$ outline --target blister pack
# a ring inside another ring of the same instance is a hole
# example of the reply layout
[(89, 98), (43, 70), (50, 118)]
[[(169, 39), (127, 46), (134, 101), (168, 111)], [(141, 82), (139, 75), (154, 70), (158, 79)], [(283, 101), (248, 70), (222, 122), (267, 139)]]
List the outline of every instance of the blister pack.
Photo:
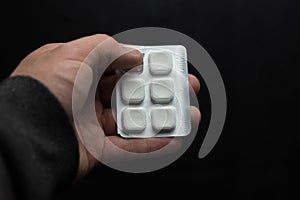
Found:
[(188, 135), (191, 130), (190, 104), (188, 76), (187, 61), (187, 55), (185, 47), (180, 45), (171, 45), (167, 46), (126, 46), (139, 50), (143, 55), (143, 64), (129, 71), (118, 71), (117, 73), (119, 78), (117, 82), (115, 91), (116, 99), (116, 113), (118, 132), (122, 137), (129, 138), (169, 137), (184, 136)]

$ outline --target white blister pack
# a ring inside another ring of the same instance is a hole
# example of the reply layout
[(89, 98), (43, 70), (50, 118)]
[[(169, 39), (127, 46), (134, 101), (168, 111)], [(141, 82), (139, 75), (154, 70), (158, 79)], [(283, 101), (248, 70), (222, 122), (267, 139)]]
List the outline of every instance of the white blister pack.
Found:
[(118, 80), (116, 86), (116, 112), (118, 132), (122, 137), (129, 138), (169, 137), (184, 136), (188, 135), (191, 131), (190, 101), (189, 92), (187, 61), (187, 55), (185, 47), (180, 45), (170, 45), (168, 46), (126, 46), (139, 50), (143, 55), (143, 64), (129, 71), (118, 71)]

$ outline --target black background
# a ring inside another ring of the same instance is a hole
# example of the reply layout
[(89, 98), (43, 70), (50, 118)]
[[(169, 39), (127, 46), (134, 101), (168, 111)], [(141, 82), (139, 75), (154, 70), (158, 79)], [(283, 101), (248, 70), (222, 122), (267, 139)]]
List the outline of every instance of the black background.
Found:
[[(200, 43), (210, 54), (219, 68), (225, 83), (228, 101), (228, 112), (225, 126), (219, 142), (208, 156), (200, 160), (197, 156), (210, 117), (209, 97), (205, 84), (201, 80), (202, 90), (199, 95), (199, 100), (203, 117), (198, 135), (191, 148), (178, 160), (169, 166), (159, 171), (143, 174), (130, 174), (119, 172), (104, 166), (97, 167), (91, 174), (58, 197), (58, 199), (102, 199), (106, 196), (128, 198), (174, 198), (181, 195), (187, 198), (217, 197), (235, 199), (251, 199), (264, 197), (276, 199), (287, 199), (292, 196), (290, 165), (297, 158), (293, 145), (296, 138), (291, 134), (298, 119), (287, 112), (294, 110), (293, 104), (296, 100), (299, 89), (297, 82), (297, 67), (296, 63), (299, 40), (298, 32), (299, 20), (297, 1), (287, 0), (159, 0), (146, 1), (128, 0), (115, 1), (88, 0), (82, 1), (71, 0), (55, 1), (44, 0), (22, 2), (12, 1), (6, 6), (2, 5), (1, 52), (0, 79), (7, 77), (22, 59), (33, 50), (44, 44), (54, 42), (65, 42), (83, 36), (99, 33), (105, 33), (111, 35), (133, 28), (148, 26), (156, 26), (174, 29), (188, 35)], [(3, 13), (8, 10), (8, 15)]]

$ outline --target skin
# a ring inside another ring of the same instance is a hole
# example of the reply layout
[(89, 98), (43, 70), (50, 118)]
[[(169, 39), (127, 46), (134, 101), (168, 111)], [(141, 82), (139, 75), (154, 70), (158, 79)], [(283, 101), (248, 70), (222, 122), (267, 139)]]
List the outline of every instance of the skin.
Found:
[[(91, 51), (100, 43), (108, 39), (112, 40), (113, 49), (120, 50), (124, 48), (123, 45), (114, 40), (110, 37), (102, 34), (98, 34), (86, 37), (65, 43), (54, 43), (45, 45), (34, 51), (30, 54), (22, 61), (10, 76), (26, 75), (36, 79), (42, 83), (54, 94), (61, 104), (66, 112), (70, 121), (73, 125), (72, 108), (72, 94), (75, 78), (81, 64)], [(116, 128), (111, 109), (105, 108), (110, 102), (113, 89), (116, 81), (114, 73), (116, 69), (128, 69), (142, 64), (142, 56), (140, 52), (136, 50), (132, 50), (119, 58), (112, 63), (101, 78), (98, 87), (95, 102), (98, 120), (107, 138), (122, 149), (133, 152), (140, 153), (144, 153), (158, 150), (170, 142), (172, 138), (129, 139), (123, 139), (117, 135)], [(79, 148), (80, 161), (79, 162), (77, 179), (87, 174), (98, 162), (86, 149), (79, 138), (77, 137)], [(200, 88), (199, 80), (194, 76), (189, 73), (190, 90), (194, 90), (195, 94), (199, 92)], [(191, 107), (191, 114), (192, 124), (197, 126), (201, 117), (200, 111), (196, 107)], [(118, 158), (118, 155), (112, 155), (115, 153), (108, 150), (104, 155)]]

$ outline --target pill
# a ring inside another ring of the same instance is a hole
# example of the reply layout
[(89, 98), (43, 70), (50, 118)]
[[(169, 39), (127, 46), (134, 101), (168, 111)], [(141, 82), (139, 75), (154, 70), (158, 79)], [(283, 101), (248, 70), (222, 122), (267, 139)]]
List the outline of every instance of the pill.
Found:
[(173, 67), (172, 56), (169, 52), (165, 51), (159, 51), (157, 52), (151, 52), (149, 53), (149, 57), (148, 59), (150, 72), (154, 75), (166, 75), (170, 73)]
[(151, 111), (151, 121), (153, 130), (159, 132), (168, 132), (172, 131), (175, 127), (175, 108), (173, 107), (169, 107), (171, 108), (153, 108)]
[(152, 102), (158, 104), (163, 104), (171, 102), (174, 96), (174, 87), (173, 80), (171, 79), (162, 79), (158, 80), (153, 80), (150, 86), (150, 93)]
[(122, 119), (123, 127), (125, 132), (130, 134), (131, 133), (140, 133), (145, 129), (146, 125), (145, 111), (143, 109), (139, 108), (125, 108), (123, 112)]
[(139, 104), (143, 101), (145, 97), (144, 84), (144, 80), (143, 80), (139, 78), (127, 79), (125, 78), (122, 83), (121, 87), (122, 87), (121, 91), (122, 93), (122, 97), (123, 101), (127, 104)]

